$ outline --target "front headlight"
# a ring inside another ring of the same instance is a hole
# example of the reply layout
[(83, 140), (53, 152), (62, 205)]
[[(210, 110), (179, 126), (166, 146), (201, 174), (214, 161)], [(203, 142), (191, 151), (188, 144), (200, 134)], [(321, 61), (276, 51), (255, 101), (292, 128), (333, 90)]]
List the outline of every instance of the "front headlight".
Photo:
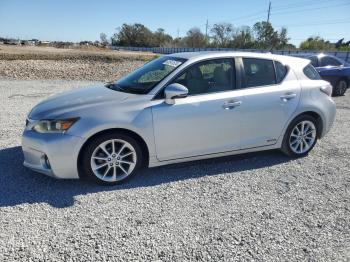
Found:
[(37, 132), (40, 133), (62, 133), (68, 130), (79, 118), (73, 118), (71, 119), (51, 120), (41, 120), (36, 123), (35, 124), (32, 129)]

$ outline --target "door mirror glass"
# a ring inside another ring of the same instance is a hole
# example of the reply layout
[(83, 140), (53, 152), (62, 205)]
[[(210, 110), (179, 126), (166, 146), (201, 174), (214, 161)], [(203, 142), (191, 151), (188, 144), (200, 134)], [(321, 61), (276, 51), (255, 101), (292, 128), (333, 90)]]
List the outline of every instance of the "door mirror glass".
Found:
[(187, 97), (188, 93), (188, 89), (184, 86), (180, 84), (176, 83), (175, 83), (168, 85), (165, 89), (165, 102), (168, 104), (175, 104), (175, 99), (178, 98), (182, 98)]

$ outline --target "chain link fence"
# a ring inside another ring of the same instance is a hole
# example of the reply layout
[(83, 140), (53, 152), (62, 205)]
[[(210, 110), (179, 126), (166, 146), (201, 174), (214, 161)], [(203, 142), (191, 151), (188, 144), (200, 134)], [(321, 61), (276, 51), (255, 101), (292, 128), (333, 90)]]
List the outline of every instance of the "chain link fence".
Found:
[[(209, 51), (233, 51), (254, 52), (265, 53), (270, 51), (262, 49), (243, 49), (221, 48), (178, 48), (156, 47), (127, 47), (111, 46), (110, 48), (114, 50), (140, 51), (141, 52), (151, 52), (161, 54), (169, 54), (183, 52), (188, 52)], [(275, 50), (270, 53), (285, 55), (306, 54), (315, 54), (320, 53), (320, 51), (316, 51), (294, 50)], [(334, 51), (323, 51), (322, 53), (333, 55), (347, 62), (350, 62), (350, 52)]]

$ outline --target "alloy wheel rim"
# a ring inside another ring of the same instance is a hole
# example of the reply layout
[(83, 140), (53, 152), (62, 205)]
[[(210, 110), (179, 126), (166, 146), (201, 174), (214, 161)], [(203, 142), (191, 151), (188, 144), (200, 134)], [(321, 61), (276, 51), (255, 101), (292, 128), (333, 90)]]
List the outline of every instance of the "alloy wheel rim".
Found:
[(315, 142), (316, 138), (316, 128), (313, 122), (309, 121), (302, 121), (295, 126), (292, 131), (289, 140), (289, 145), (292, 151), (297, 154), (302, 154), (308, 151), (312, 147)]
[(110, 182), (115, 182), (123, 179), (130, 175), (135, 168), (137, 160), (136, 152), (133, 146), (129, 143), (123, 140), (119, 139), (112, 139), (104, 142), (97, 146), (93, 152), (91, 158), (91, 168), (95, 176), (103, 181)]

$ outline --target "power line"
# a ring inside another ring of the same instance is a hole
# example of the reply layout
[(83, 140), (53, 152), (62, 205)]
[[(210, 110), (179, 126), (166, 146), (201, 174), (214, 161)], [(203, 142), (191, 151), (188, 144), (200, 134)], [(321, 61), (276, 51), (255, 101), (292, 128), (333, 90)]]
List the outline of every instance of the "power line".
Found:
[(312, 1), (306, 2), (305, 1), (293, 3), (294, 4), (280, 5), (274, 6), (275, 8), (273, 9), (278, 10), (290, 9), (293, 8), (300, 7), (302, 6), (303, 8), (308, 6), (317, 5), (329, 2), (329, 0), (320, 0), (316, 1)]
[[(307, 3), (304, 1), (297, 5), (295, 3), (293, 4), (278, 6), (273, 8), (274, 10), (278, 10), (279, 11), (284, 9), (288, 9), (288, 10), (295, 8), (301, 8), (302, 5), (303, 9), (305, 7), (316, 4), (322, 4), (329, 3), (329, 0), (318, 0), (317, 2)], [(243, 16), (237, 17), (233, 19), (227, 19), (223, 21), (236, 21), (234, 22), (241, 21), (249, 21), (256, 20), (256, 16), (258, 16), (266, 14), (266, 10), (262, 10), (260, 11), (248, 14)], [(270, 17), (275, 13), (271, 13), (271, 9), (270, 12)], [(314, 9), (313, 7), (312, 11)]]
[(237, 18), (224, 20), (225, 21), (238, 21), (243, 19), (244, 21), (247, 18), (256, 17), (258, 15), (266, 15), (266, 10), (263, 10), (253, 13), (238, 17)]
[[(294, 24), (288, 25), (285, 27), (302, 27), (313, 26), (324, 25), (341, 24), (346, 24), (350, 23), (350, 20), (347, 20), (343, 21), (332, 21), (324, 22), (316, 23), (318, 22), (308, 24), (302, 23), (304, 24)], [(274, 25), (277, 27), (286, 26), (284, 25)]]
[(346, 6), (350, 5), (350, 2), (348, 3), (338, 5), (334, 5), (326, 6), (315, 8), (304, 9), (298, 10), (294, 10), (290, 12), (282, 12), (272, 13), (272, 15), (281, 15), (293, 13), (301, 13), (307, 11), (313, 11), (317, 10), (333, 8), (337, 7)]

